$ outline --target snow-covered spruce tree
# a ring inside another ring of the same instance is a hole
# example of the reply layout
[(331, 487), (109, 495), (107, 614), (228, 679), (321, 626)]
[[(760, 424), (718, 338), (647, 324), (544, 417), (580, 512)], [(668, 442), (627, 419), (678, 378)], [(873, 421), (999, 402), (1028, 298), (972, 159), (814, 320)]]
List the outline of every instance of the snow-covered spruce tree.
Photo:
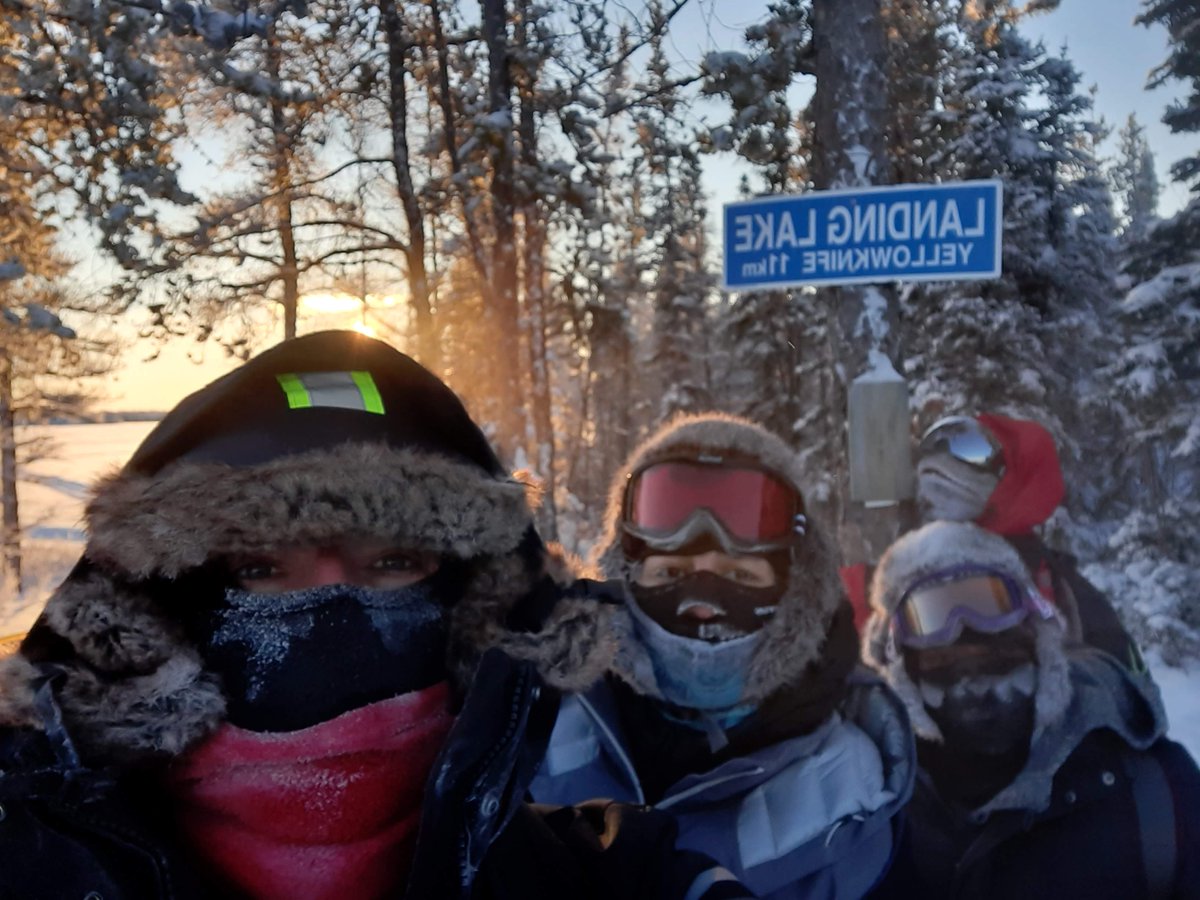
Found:
[[(810, 4), (797, 0), (769, 4), (766, 17), (744, 31), (744, 50), (712, 52), (704, 57), (702, 93), (727, 101), (731, 115), (701, 135), (702, 146), (713, 154), (732, 153), (750, 167), (741, 187), (743, 196), (796, 193), (810, 188), (811, 126), (806, 111), (796, 106), (789, 94), (799, 78), (815, 74)], [(820, 448), (824, 443), (815, 411), (823, 407), (832, 375), (827, 330), (828, 312), (815, 303), (812, 291), (756, 291), (724, 296), (719, 312), (717, 336), (722, 366), (714, 384), (719, 405), (760, 422), (785, 437), (802, 438), (805, 448)], [(813, 501), (825, 497), (826, 489), (814, 487)]]
[(941, 148), (939, 124), (935, 114), (940, 108), (944, 82), (944, 73), (950, 62), (956, 0), (885, 0), (880, 5), (887, 36), (888, 64), (888, 126), (887, 143), (896, 184), (934, 182), (938, 173), (934, 164)]
[[(1095, 577), (1107, 577), (1112, 594), (1123, 597), (1136, 615), (1130, 623), (1145, 645), (1158, 647), (1167, 661), (1194, 659), (1200, 654), (1200, 604), (1194, 588), (1200, 576), (1200, 196), (1200, 157), (1200, 153), (1175, 162), (1171, 171), (1176, 180), (1189, 184), (1194, 197), (1180, 213), (1150, 228), (1144, 239), (1131, 245), (1127, 270), (1136, 282), (1119, 306), (1126, 331), (1124, 352), (1109, 371), (1115, 394), (1128, 411), (1124, 451), (1131, 467), (1131, 511), (1108, 542), (1114, 558)], [(1168, 59), (1151, 74), (1151, 87), (1179, 78), (1186, 86), (1186, 97), (1168, 107), (1164, 120), (1174, 131), (1200, 132), (1200, 4), (1194, 0), (1146, 0), (1139, 22), (1166, 26), (1171, 44)]]
[(633, 361), (633, 313), (648, 302), (642, 276), (647, 248), (636, 208), (642, 160), (628, 151), (632, 138), (625, 113), (632, 88), (628, 75), (634, 40), (626, 27), (612, 28), (603, 5), (581, 4), (570, 9), (575, 32), (584, 38), (577, 55), (563, 62), (573, 67), (573, 82), (579, 86), (581, 103), (562, 112), (563, 133), (573, 147), (584, 199), (576, 216), (558, 231), (570, 252), (555, 258), (558, 299), (571, 352), (562, 358), (576, 360), (572, 389), (579, 401), (572, 404), (567, 393), (557, 413), (557, 434), (562, 446), (569, 507), (579, 506), (572, 514), (573, 549), (584, 550), (583, 544), (597, 536), (595, 510), (603, 508), (610, 478), (631, 451), (639, 432), (635, 393), (638, 371)]
[(1063, 393), (1053, 393), (1049, 399), (1063, 430), (1059, 436), (1059, 451), (1069, 488), (1066, 508), (1079, 520), (1103, 515), (1103, 507), (1118, 485), (1094, 466), (1094, 453), (1115, 450), (1109, 419), (1110, 389), (1098, 372), (1116, 353), (1116, 330), (1111, 327), (1111, 311), (1116, 293), (1117, 228), (1110, 191), (1096, 150), (1107, 131), (1093, 118), (1091, 95), (1080, 90), (1080, 75), (1064, 51), (1044, 59), (1039, 67), (1042, 99), (1036, 112), (1034, 132), (1042, 149), (1042, 164), (1053, 176), (1045, 182), (1049, 200), (1045, 221), (1048, 266), (1041, 272), (1051, 286), (1041, 327), (1049, 365), (1055, 374), (1052, 385), (1061, 385)]
[(1003, 276), (995, 281), (923, 288), (906, 293), (902, 314), (916, 409), (921, 427), (947, 412), (990, 410), (1027, 414), (1046, 421), (1061, 438), (1065, 432), (1056, 414), (1072, 396), (1072, 387), (1049, 348), (1065, 333), (1066, 320), (1094, 302), (1104, 280), (1093, 262), (1106, 251), (1106, 236), (1094, 230), (1093, 207), (1104, 208), (1104, 197), (1095, 197), (1093, 126), (1087, 115), (1087, 102), (1073, 88), (1078, 76), (1065, 58), (1047, 59), (1041, 48), (1029, 45), (1005, 14), (993, 19), (966, 19), (946, 85), (944, 108), (933, 112), (945, 144), (934, 165), (944, 179), (1001, 178), (1005, 189)]
[(1123, 224), (1121, 236), (1123, 245), (1128, 246), (1144, 239), (1152, 225), (1156, 222), (1160, 190), (1155, 169), (1155, 158), (1146, 138), (1144, 129), (1138, 122), (1135, 114), (1131, 113), (1126, 123), (1118, 133), (1118, 154), (1110, 169), (1110, 179), (1114, 196), (1121, 201)]

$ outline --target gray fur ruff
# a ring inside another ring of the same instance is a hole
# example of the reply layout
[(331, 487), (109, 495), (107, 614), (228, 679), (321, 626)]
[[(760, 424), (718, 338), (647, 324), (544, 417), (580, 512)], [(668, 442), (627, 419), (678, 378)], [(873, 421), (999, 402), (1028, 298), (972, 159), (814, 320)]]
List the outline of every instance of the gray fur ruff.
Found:
[[(807, 667), (821, 656), (836, 609), (843, 598), (836, 553), (810, 518), (806, 532), (794, 551), (787, 584), (776, 614), (763, 628), (763, 639), (752, 659), (742, 703), (758, 703), (778, 689), (799, 680)], [(636, 449), (611, 483), (603, 536), (597, 546), (596, 562), (607, 577), (632, 581), (632, 566), (621, 550), (621, 512), (626, 484), (633, 471), (649, 463), (696, 453), (732, 454), (755, 462), (777, 473), (800, 492), (805, 479), (797, 454), (777, 436), (744, 418), (718, 413), (680, 416), (668, 423)], [(660, 697), (646, 650), (634, 635), (632, 618), (623, 607), (613, 616), (617, 640), (617, 656), (613, 666), (615, 673), (643, 695)]]
[[(480, 654), (496, 645), (515, 657), (533, 661), (548, 684), (563, 691), (584, 691), (607, 670), (614, 648), (606, 613), (595, 601), (565, 596), (538, 633), (511, 632), (503, 624), (514, 605), (544, 575), (565, 587), (575, 581), (577, 568), (559, 552), (547, 552), (534, 572), (515, 551), (532, 520), (522, 486), (439, 456), (376, 446), (346, 445), (334, 450), (309, 452), (245, 470), (210, 464), (179, 463), (154, 476), (119, 474), (102, 482), (89, 508), (90, 541), (84, 554), (94, 565), (85, 576), (68, 579), (48, 600), (39, 623), (70, 643), (75, 656), (63, 666), (56, 693), (67, 727), (85, 758), (122, 763), (180, 752), (213, 732), (225, 719), (225, 700), (218, 683), (167, 611), (189, 602), (184, 579), (179, 598), (146, 596), (144, 579), (151, 575), (172, 579), (214, 556), (349, 535), (377, 536), (473, 562), (473, 575), (451, 617), (448, 663), (460, 686), (468, 683)], [(0, 659), (0, 726), (39, 726), (32, 686), (39, 671), (19, 652)]]
[[(884, 554), (874, 572), (870, 593), (871, 614), (863, 628), (862, 655), (864, 662), (882, 675), (905, 704), (917, 737), (941, 743), (943, 735), (927, 711), (919, 687), (905, 668), (903, 655), (891, 639), (891, 622), (906, 589), (921, 577), (959, 565), (982, 565), (1002, 572), (1030, 592), (1037, 590), (1019, 554), (1002, 538), (970, 523), (934, 522), (899, 538)], [(1069, 640), (1078, 640), (1078, 634), (1068, 634), (1069, 621), (1060, 615), (1051, 620), (1027, 619), (1034, 631), (1037, 684), (1035, 691), (1034, 738), (1058, 724), (1070, 704), (1072, 693), (1066, 649)]]

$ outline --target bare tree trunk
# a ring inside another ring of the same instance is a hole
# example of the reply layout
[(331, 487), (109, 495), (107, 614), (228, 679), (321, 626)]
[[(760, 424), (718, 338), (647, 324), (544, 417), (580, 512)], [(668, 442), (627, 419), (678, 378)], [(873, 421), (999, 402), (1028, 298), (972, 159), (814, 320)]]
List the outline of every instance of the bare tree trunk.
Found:
[[(293, 225), (293, 213), (291, 193), (292, 179), (292, 149), (288, 138), (286, 114), (283, 100), (273, 92), (269, 101), (272, 124), (272, 167), (277, 197), (278, 223), (283, 258), (280, 273), (283, 289), (281, 301), (284, 318), (284, 340), (294, 338), (297, 331), (299, 292), (298, 288), (299, 268)], [(280, 83), (280, 51), (273, 26), (268, 32), (266, 43), (266, 60), (268, 75), (274, 83)]]
[(520, 359), (518, 281), (515, 224), (516, 203), (513, 137), (512, 84), (508, 41), (506, 0), (481, 0), (482, 28), (489, 59), (489, 111), (493, 127), (497, 130), (491, 150), (492, 167), (491, 196), (494, 233), (491, 264), (492, 306), (490, 312), (496, 333), (497, 364), (494, 391), (498, 405), (498, 424), (504, 438), (515, 443), (520, 441), (523, 405), (519, 387)]
[[(523, 259), (524, 293), (530, 361), (529, 378), (532, 396), (532, 420), (537, 470), (544, 480), (546, 497), (540, 509), (539, 526), (547, 540), (558, 540), (556, 513), (556, 490), (557, 484), (555, 439), (553, 426), (551, 374), (547, 346), (547, 305), (545, 253), (547, 240), (545, 209), (538, 196), (525, 190), (522, 196), (522, 219), (524, 224)], [(522, 69), (517, 85), (520, 107), (519, 133), (521, 141), (521, 161), (528, 177), (537, 166), (536, 103), (535, 99), (536, 73)], [(519, 0), (518, 40), (527, 60), (533, 58), (527, 45), (529, 36), (528, 7), (526, 0)]]
[(404, 210), (408, 236), (405, 252), (410, 300), (414, 314), (417, 337), (417, 354), (423, 365), (437, 372), (441, 367), (440, 345), (435, 332), (426, 264), (426, 240), (424, 216), (412, 177), (410, 151), (407, 138), (408, 122), (407, 70), (406, 59), (412, 45), (396, 6), (395, 0), (380, 0), (383, 28), (388, 46), (389, 70), (388, 74), (389, 94), (388, 112), (391, 129), (392, 163), (398, 191)]
[[(885, 137), (887, 124), (886, 47), (880, 0), (813, 0), (817, 85), (813, 100), (816, 153), (812, 168), (817, 189), (889, 184), (891, 175)], [(834, 359), (844, 379), (830, 408), (830, 434), (846, 435), (848, 382), (866, 369), (873, 353), (884, 353), (898, 363), (896, 340), (897, 302), (890, 288), (849, 286), (826, 289), (828, 302), (834, 305), (829, 332)], [(839, 541), (847, 562), (874, 561), (899, 532), (899, 509), (867, 510), (849, 501), (849, 449), (838, 455)]]
[[(461, 170), (456, 129), (459, 114), (455, 107), (449, 79), (449, 51), (442, 24), (439, 0), (429, 0), (438, 72), (437, 98), (442, 114), (444, 134), (444, 150), (447, 155), (453, 183), (457, 183)], [(471, 214), (460, 189), (458, 196), (462, 202), (464, 227), (467, 237), (472, 259), (484, 285), (490, 284), (490, 276), (476, 217)]]
[(15, 594), (19, 594), (22, 588), (20, 529), (18, 512), (15, 422), (12, 389), (12, 361), (5, 350), (0, 349), (0, 527), (2, 531), (2, 546), (0, 550), (0, 580), (15, 585)]

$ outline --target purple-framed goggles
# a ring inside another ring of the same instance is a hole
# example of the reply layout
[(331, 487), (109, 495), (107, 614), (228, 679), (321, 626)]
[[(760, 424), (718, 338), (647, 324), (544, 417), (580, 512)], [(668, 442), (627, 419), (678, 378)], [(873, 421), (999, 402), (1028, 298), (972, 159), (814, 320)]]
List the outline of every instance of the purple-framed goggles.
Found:
[(1035, 590), (994, 569), (977, 566), (958, 566), (932, 573), (915, 582), (903, 595), (892, 620), (893, 633), (898, 644), (916, 649), (949, 645), (958, 639), (964, 627), (990, 634), (1004, 631), (1017, 625), (1031, 615), (1043, 620), (1053, 619), (1056, 614), (1053, 605)]

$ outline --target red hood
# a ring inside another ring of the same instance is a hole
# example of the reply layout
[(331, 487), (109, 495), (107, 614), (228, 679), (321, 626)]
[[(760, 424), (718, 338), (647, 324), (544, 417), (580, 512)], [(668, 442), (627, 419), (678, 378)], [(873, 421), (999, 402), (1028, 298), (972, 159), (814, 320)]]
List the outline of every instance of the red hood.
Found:
[(982, 414), (976, 417), (994, 436), (1003, 448), (1005, 467), (1004, 475), (990, 497), (985, 511), (975, 522), (980, 526), (1000, 535), (1023, 535), (1046, 521), (1063, 499), (1065, 491), (1061, 470), (1053, 437), (1043, 426), (1033, 421), (1012, 419), (992, 414)]

